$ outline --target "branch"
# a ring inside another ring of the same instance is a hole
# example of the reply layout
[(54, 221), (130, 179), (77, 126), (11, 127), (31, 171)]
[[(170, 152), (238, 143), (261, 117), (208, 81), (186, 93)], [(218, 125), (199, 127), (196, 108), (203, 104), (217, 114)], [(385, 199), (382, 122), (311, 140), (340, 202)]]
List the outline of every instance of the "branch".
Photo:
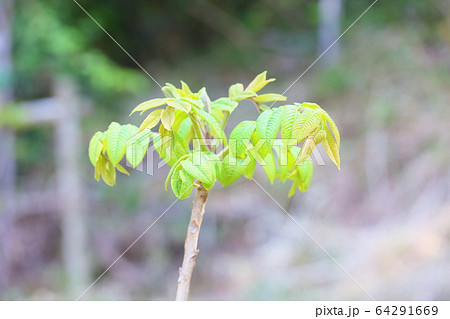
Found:
[(205, 205), (208, 197), (208, 191), (202, 186), (197, 188), (195, 199), (193, 202), (193, 207), (186, 237), (185, 244), (185, 251), (182, 266), (179, 270), (178, 287), (176, 297), (176, 301), (186, 301), (188, 298), (192, 274), (195, 266), (196, 258), (199, 252), (197, 246), (199, 233), (205, 209)]

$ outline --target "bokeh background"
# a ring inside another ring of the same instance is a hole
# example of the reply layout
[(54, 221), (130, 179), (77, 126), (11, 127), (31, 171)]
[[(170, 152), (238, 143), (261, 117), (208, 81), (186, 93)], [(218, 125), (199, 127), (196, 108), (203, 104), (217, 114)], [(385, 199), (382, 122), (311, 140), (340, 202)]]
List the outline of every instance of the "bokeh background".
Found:
[[(338, 171), (323, 153), (326, 166), (316, 166), (310, 190), (287, 200), (288, 184), (268, 184), (261, 168), (254, 177), (375, 299), (383, 300), (450, 300), (450, 2), (446, 0), (379, 0), (307, 73), (286, 92), (289, 101), (315, 101), (327, 110), (336, 121), (342, 134), (342, 169)], [(93, 132), (105, 129), (111, 121), (139, 124), (139, 116), (127, 117), (131, 109), (141, 101), (161, 95), (159, 88), (113, 40), (73, 1), (43, 0), (0, 0), (0, 300), (55, 300), (76, 299), (176, 198), (162, 186), (169, 167), (156, 170), (153, 176), (137, 171), (120, 177), (114, 189), (94, 180), (86, 149)], [(206, 86), (211, 97), (226, 96), (228, 86), (239, 81), (245, 83), (264, 70), (277, 79), (270, 91), (284, 92), (349, 25), (372, 4), (372, 0), (264, 0), (246, 1), (78, 0), (79, 4), (159, 83), (185, 81), (195, 89)], [(369, 296), (253, 182), (242, 178), (227, 189), (218, 185), (210, 194), (199, 244), (200, 252), (193, 278), (191, 300), (369, 300)], [(177, 202), (111, 269), (82, 296), (85, 300), (173, 300), (192, 200), (188, 199)], [(250, 104), (244, 104), (232, 116), (228, 131), (239, 121), (258, 116)]]

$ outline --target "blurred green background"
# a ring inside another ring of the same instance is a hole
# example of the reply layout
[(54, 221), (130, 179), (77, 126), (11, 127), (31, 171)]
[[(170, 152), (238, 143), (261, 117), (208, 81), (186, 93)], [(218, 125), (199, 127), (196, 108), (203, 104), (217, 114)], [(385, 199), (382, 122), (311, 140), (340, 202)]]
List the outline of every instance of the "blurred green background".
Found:
[[(282, 93), (374, 2), (369, 0), (156, 1), (78, 0), (79, 4), (99, 23), (104, 31), (73, 1), (1, 0), (0, 15), (0, 300), (76, 299), (176, 199), (163, 188), (168, 166), (151, 175), (133, 170), (130, 177), (121, 176), (114, 188), (95, 182), (87, 154), (89, 139), (96, 130), (105, 130), (110, 121), (140, 123), (139, 115), (127, 116), (133, 107), (146, 99), (163, 96), (157, 84), (136, 64), (136, 60), (158, 83), (186, 81), (195, 91), (205, 85), (213, 98), (225, 95), (230, 84), (248, 81), (264, 70), (277, 79), (270, 91)], [(450, 129), (450, 2), (446, 0), (380, 0), (286, 92), (289, 101), (314, 101), (328, 111), (340, 128), (342, 139), (340, 172), (325, 158), (325, 166), (316, 165), (310, 190), (287, 200), (288, 185), (267, 183), (262, 170), (256, 172), (256, 178), (343, 267), (377, 300), (450, 300)], [(211, 190), (199, 244), (200, 251), (191, 289), (191, 300), (364, 300), (370, 297), (253, 182), (241, 178), (235, 185)], [(178, 201), (82, 298), (106, 300), (173, 300), (192, 200)], [(258, 116), (252, 106), (244, 104), (232, 116), (228, 131), (239, 121)], [(69, 114), (70, 126), (50, 120), (59, 113)], [(70, 139), (62, 141), (61, 134)]]

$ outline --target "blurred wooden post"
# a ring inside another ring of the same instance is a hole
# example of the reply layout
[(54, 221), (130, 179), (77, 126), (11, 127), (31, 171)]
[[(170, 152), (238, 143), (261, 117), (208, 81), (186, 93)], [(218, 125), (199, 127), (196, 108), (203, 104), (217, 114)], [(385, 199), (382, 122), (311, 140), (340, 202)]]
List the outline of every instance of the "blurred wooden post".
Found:
[[(318, 46), (319, 55), (323, 53), (340, 35), (341, 29), (340, 27), (341, 19), (342, 0), (319, 0), (319, 23)], [(338, 40), (322, 58), (326, 65), (331, 65), (339, 62), (340, 56), (340, 44)]]
[[(12, 0), (2, 0), (0, 3), (0, 109), (8, 102), (12, 100), (13, 94), (11, 79), (12, 78), (11, 37), (10, 27), (12, 11)], [(0, 128), (0, 211), (4, 209), (10, 211), (14, 211), (15, 195), (15, 175), (14, 142), (15, 138), (14, 131)]]
[(82, 148), (80, 124), (80, 106), (81, 102), (72, 83), (65, 79), (57, 81), (54, 90), (56, 102), (56, 110), (59, 118), (55, 125), (56, 153), (59, 203), (62, 216), (62, 249), (64, 261), (69, 281), (69, 287), (68, 291), (72, 297), (77, 297), (89, 284), (88, 254), (86, 249), (87, 239), (85, 218), (86, 212), (86, 201), (81, 179), (82, 169), (79, 164), (82, 158), (80, 152)]

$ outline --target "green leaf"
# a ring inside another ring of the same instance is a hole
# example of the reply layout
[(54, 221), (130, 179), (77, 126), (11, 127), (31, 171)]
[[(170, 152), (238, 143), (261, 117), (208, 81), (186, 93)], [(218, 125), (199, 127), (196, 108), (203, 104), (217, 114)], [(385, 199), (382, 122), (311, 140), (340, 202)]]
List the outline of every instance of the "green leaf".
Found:
[(191, 105), (190, 103), (183, 100), (184, 99), (189, 99), (185, 97), (186, 98), (182, 98), (173, 100), (168, 100), (167, 104), (175, 109), (189, 113), (191, 110)]
[(210, 107), (211, 101), (209, 96), (206, 91), (206, 89), (205, 89), (201, 91), (200, 98), (204, 106), (205, 106), (208, 113), (210, 112)]
[(216, 176), (216, 177), (220, 175), (222, 171), (222, 162), (217, 154), (216, 154), (212, 152), (202, 152), (210, 164), (211, 165), (215, 168)]
[(188, 97), (181, 97), (180, 100), (186, 102), (199, 108), (204, 108), (204, 105), (202, 101), (201, 100)]
[(222, 141), (225, 146), (227, 142), (226, 140), (226, 136), (221, 127), (219, 123), (213, 116), (206, 112), (200, 109), (196, 109), (196, 114), (208, 124), (216, 137), (222, 140)]
[(148, 115), (141, 124), (139, 130), (140, 131), (142, 131), (146, 129), (151, 129), (157, 125), (159, 123), (163, 109), (158, 109), (148, 114)]
[(192, 190), (194, 183), (194, 179), (191, 175), (187, 173), (182, 170), (178, 169), (173, 174), (171, 178), (171, 186), (174, 193), (177, 198), (182, 199), (189, 197), (190, 194)]
[(89, 157), (92, 164), (95, 167), (96, 163), (100, 156), (104, 146), (102, 138), (104, 134), (102, 133), (104, 132), (97, 131), (93, 136), (90, 141), (89, 146)]
[(253, 157), (249, 156), (245, 159), (248, 160), (248, 164), (246, 165), (244, 165), (245, 161), (244, 160), (243, 164), (245, 167), (244, 171), (243, 173), (246, 178), (250, 180), (252, 179), (256, 168), (256, 161)]
[(317, 145), (321, 143), (322, 141), (326, 139), (326, 135), (327, 135), (326, 131), (322, 129), (322, 130), (319, 131), (314, 137), (314, 144)]
[(302, 102), (304, 103), (294, 103), (299, 106), (303, 109), (307, 108), (315, 110), (319, 109), (322, 110), (320, 106), (318, 104), (314, 103), (306, 102)]
[(187, 155), (180, 157), (174, 164), (171, 168), (166, 178), (165, 185), (165, 189), (167, 190), (168, 183), (172, 174), (174, 173), (176, 169), (179, 169), (180, 165), (179, 165), (181, 161), (189, 157), (190, 156), (188, 153)]
[(129, 176), (130, 175), (128, 171), (122, 166), (120, 164), (116, 164), (115, 169), (116, 167), (118, 171)]
[(289, 151), (286, 146), (284, 148), (280, 146), (280, 150), (276, 149), (278, 154), (279, 172), (279, 177), (283, 183), (284, 182), (285, 182), (288, 176), (289, 172), (290, 172), (294, 169), (296, 160), (296, 159), (289, 148)]
[(264, 159), (265, 165), (262, 165), (265, 172), (272, 185), (275, 179), (276, 167), (274, 155), (272, 152), (269, 152), (265, 157)]
[(233, 112), (238, 105), (238, 102), (235, 101), (230, 98), (226, 97), (224, 97), (216, 100), (211, 103), (211, 108), (213, 109), (217, 109), (222, 111), (226, 111), (230, 113)]
[(324, 149), (330, 158), (340, 170), (340, 163), (339, 148), (333, 136), (330, 131), (326, 126), (324, 129), (326, 132), (326, 138), (322, 143)]
[(288, 196), (289, 198), (293, 196), (294, 195), (297, 188), (297, 181), (294, 181), (289, 191)]
[(154, 99), (146, 101), (138, 105), (130, 114), (131, 115), (136, 112), (140, 111), (141, 113), (149, 109), (153, 108), (166, 104), (168, 100), (167, 98), (156, 98), (158, 99)]
[(133, 125), (128, 124), (123, 126), (113, 121), (110, 125), (106, 133), (105, 144), (106, 142), (106, 149), (108, 156), (114, 167), (123, 157), (126, 151), (126, 146), (127, 142), (130, 138), (138, 133), (138, 128)]
[(253, 99), (259, 103), (264, 103), (274, 101), (286, 101), (287, 97), (280, 94), (277, 94), (272, 93), (268, 94), (265, 94), (259, 95)]
[(233, 99), (238, 96), (242, 91), (243, 93), (244, 88), (242, 83), (237, 83), (231, 86), (230, 85), (229, 92), (229, 98)]
[(236, 126), (231, 133), (229, 138), (229, 142), (230, 154), (234, 155), (238, 157), (245, 157), (246, 148), (247, 142), (249, 144), (250, 138), (255, 130), (256, 125), (254, 121), (243, 121)]
[(256, 122), (256, 131), (257, 139), (265, 139), (264, 145), (261, 149), (260, 154), (264, 158), (270, 150), (274, 139), (277, 135), (281, 124), (282, 114), (282, 108), (277, 108), (264, 111), (258, 118)]
[(298, 175), (299, 173), (298, 187), (301, 192), (305, 192), (309, 187), (312, 178), (313, 170), (313, 165), (312, 161), (305, 161), (302, 165), (298, 166), (297, 165)]
[(179, 98), (180, 96), (180, 94), (178, 92), (176, 87), (169, 83), (165, 83), (167, 84), (161, 89), (164, 94), (165, 94), (167, 98)]
[(116, 172), (113, 163), (103, 156), (98, 160), (97, 164), (99, 167), (99, 171), (102, 178), (105, 183), (109, 186), (114, 186), (116, 181)]
[(337, 146), (339, 150), (340, 147), (340, 134), (338, 129), (335, 123), (328, 114), (327, 112), (322, 110), (323, 116), (328, 123), (333, 133), (336, 140)]
[(165, 128), (165, 129), (170, 131), (172, 130), (172, 126), (175, 120), (175, 109), (171, 107), (167, 107), (167, 108), (162, 110), (161, 115), (161, 121)]
[(181, 121), (181, 122), (178, 127), (175, 128), (176, 132), (187, 142), (185, 143), (189, 143), (192, 138), (192, 134), (193, 130), (192, 125), (192, 120), (188, 117)]
[(153, 141), (155, 148), (160, 156), (165, 162), (171, 166), (181, 157), (189, 153), (189, 147), (184, 139), (175, 132), (166, 130), (162, 124), (159, 131), (159, 136), (155, 137)]
[[(283, 107), (283, 111), (281, 125), (281, 138), (284, 140), (288, 140), (292, 138), (292, 129), (294, 122), (299, 114), (298, 115), (297, 108), (295, 105), (287, 105)], [(285, 144), (289, 141), (286, 141)]]
[(150, 135), (154, 132), (146, 131), (141, 132), (134, 136), (129, 139), (127, 143), (126, 152), (126, 158), (134, 169), (144, 158), (147, 151), (150, 140)]
[(199, 151), (194, 151), (190, 157), (180, 162), (180, 163), (184, 170), (194, 178), (207, 185), (212, 187), (216, 179), (216, 174), (215, 167), (211, 164), (206, 156)]
[(237, 102), (242, 100), (252, 98), (257, 96), (257, 94), (255, 92), (251, 91), (246, 91), (242, 92), (234, 97), (234, 101), (238, 101)]
[(320, 123), (321, 118), (319, 113), (311, 110), (306, 110), (301, 113), (297, 118), (294, 123), (292, 129), (292, 138), (297, 139), (297, 142), (301, 142), (306, 138), (317, 128)]
[[(229, 185), (236, 181), (239, 177), (243, 175), (246, 170), (251, 163), (251, 161), (244, 162), (247, 159), (237, 158), (229, 154), (223, 160), (221, 175), (218, 178), (220, 182), (224, 187)], [(247, 165), (243, 165), (243, 163), (247, 163)]]
[(300, 156), (297, 160), (295, 164), (297, 165), (301, 165), (304, 161), (306, 161), (308, 157), (312, 154), (312, 152), (316, 146), (315, 142), (314, 144), (314, 139), (310, 137), (308, 137), (305, 141), (302, 147), (300, 152)]
[(181, 81), (180, 81), (182, 86), (182, 90), (186, 95), (188, 97), (192, 98), (194, 97), (194, 93), (191, 91), (189, 87), (185, 82)]
[(264, 71), (255, 77), (255, 79), (249, 84), (245, 90), (248, 91), (258, 92), (260, 90), (266, 85), (271, 82), (276, 80), (273, 78), (266, 80), (267, 71)]

